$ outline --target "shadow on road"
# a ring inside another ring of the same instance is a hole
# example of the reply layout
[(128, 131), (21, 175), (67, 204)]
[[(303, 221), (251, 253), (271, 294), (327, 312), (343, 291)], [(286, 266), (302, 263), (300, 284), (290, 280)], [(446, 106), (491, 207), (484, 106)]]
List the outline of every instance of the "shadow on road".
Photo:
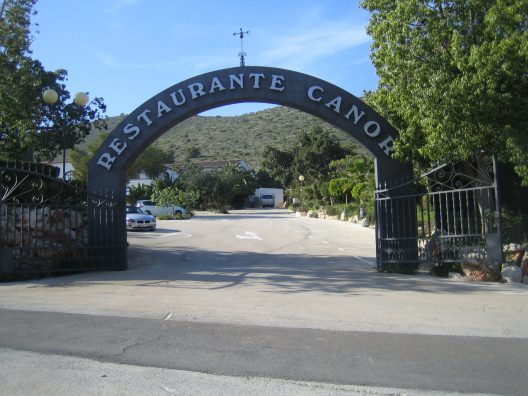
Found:
[(147, 248), (129, 247), (129, 269), (125, 271), (102, 272), (81, 274), (57, 278), (50, 278), (39, 281), (42, 286), (53, 287), (86, 286), (100, 284), (132, 285), (140, 287), (208, 289), (222, 289), (240, 286), (248, 286), (257, 283), (266, 287), (264, 292), (283, 293), (340, 293), (358, 295), (367, 293), (371, 295), (376, 291), (416, 291), (428, 293), (469, 293), (476, 292), (492, 285), (464, 282), (457, 282), (425, 275), (411, 275), (379, 273), (374, 266), (369, 266), (365, 261), (376, 262), (373, 257), (278, 254), (269, 254), (246, 252), (200, 251), (189, 248), (180, 248), (157, 251), (155, 258)]

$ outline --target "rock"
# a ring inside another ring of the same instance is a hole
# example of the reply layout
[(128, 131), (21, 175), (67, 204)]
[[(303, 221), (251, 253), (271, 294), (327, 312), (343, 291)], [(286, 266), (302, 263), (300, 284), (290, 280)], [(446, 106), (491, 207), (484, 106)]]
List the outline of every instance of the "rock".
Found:
[(449, 272), (448, 274), (448, 278), (455, 279), (461, 279), (463, 278), (462, 275), (456, 272)]
[(478, 262), (464, 262), (461, 267), (465, 275), (470, 279), (476, 281), (486, 281), (491, 280), (488, 271)]
[(511, 243), (508, 245), (506, 245), (506, 249), (504, 250), (512, 252), (518, 250), (522, 249), (522, 246), (519, 244), (515, 243)]
[(314, 210), (309, 210), (307, 213), (307, 217), (310, 218), (318, 218), (318, 212)]
[(515, 261), (515, 265), (520, 267), (522, 261), (525, 254), (525, 250), (523, 249), (518, 249), (520, 250), (516, 250), (513, 259)]
[(502, 279), (507, 282), (510, 283), (520, 283), (522, 280), (523, 272), (520, 267), (512, 266), (504, 266), (501, 272)]
[(361, 221), (361, 226), (366, 227), (370, 226), (369, 225), (369, 223), (367, 219), (365, 218), (364, 217)]
[(359, 223), (359, 217), (358, 215), (354, 215), (352, 219), (352, 222), (355, 223)]

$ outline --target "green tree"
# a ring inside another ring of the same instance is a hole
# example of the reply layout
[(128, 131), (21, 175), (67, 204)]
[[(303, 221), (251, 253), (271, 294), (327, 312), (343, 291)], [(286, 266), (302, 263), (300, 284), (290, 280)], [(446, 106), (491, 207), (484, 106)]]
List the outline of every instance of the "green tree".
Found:
[(139, 200), (145, 199), (151, 197), (153, 189), (153, 186), (143, 184), (139, 184), (134, 186), (134, 185), (129, 187), (128, 192), (126, 199), (127, 203), (132, 205)]
[(259, 179), (265, 181), (268, 185), (271, 180), (272, 184), (277, 184), (283, 187), (290, 185), (293, 179), (293, 176), (291, 167), (293, 159), (293, 152), (290, 150), (283, 150), (270, 146), (266, 146), (263, 153), (263, 158), (264, 158), (259, 171)]
[(298, 177), (302, 174), (305, 178), (303, 189), (304, 198), (310, 200), (326, 200), (328, 192), (328, 182), (330, 178), (329, 164), (333, 161), (344, 157), (351, 150), (342, 147), (330, 134), (320, 126), (316, 125), (311, 127), (299, 137), (298, 144), (289, 149), (283, 150), (271, 147), (266, 149), (261, 171), (280, 184), (283, 188), (298, 192), (300, 188)]
[(160, 189), (155, 186), (153, 189), (151, 199), (156, 202), (160, 206), (179, 206), (184, 208), (188, 211), (196, 209), (199, 201), (199, 192), (191, 190), (189, 191), (185, 191), (180, 189), (174, 185)]
[[(143, 171), (150, 177), (154, 179), (158, 177), (165, 169), (164, 165), (173, 161), (174, 155), (172, 151), (167, 150), (154, 146), (149, 146), (136, 160), (127, 170), (127, 178), (133, 178)], [(87, 182), (88, 163), (102, 144), (109, 134), (105, 132), (97, 135), (97, 137), (84, 148), (76, 148), (72, 150), (70, 156), (74, 170), (74, 179)]]
[(329, 132), (320, 126), (313, 126), (307, 132), (302, 134), (299, 140), (299, 144), (293, 148), (293, 156), (292, 171), (296, 181), (299, 175), (304, 175), (306, 181), (315, 184), (329, 179), (329, 164), (333, 161), (344, 157), (348, 151), (332, 138)]
[[(71, 147), (85, 137), (92, 127), (104, 128), (105, 124), (102, 115), (106, 108), (101, 98), (95, 98), (85, 107), (65, 103), (71, 98), (64, 84), (67, 74), (66, 70), (46, 71), (40, 62), (31, 58), (31, 16), (37, 13), (33, 9), (36, 0), (0, 0), (0, 150), (3, 159), (18, 160), (33, 160), (52, 159), (61, 151), (64, 145)], [(58, 101), (53, 105), (46, 105), (42, 99), (43, 91), (47, 88), (53, 88), (58, 94)]]
[(373, 206), (374, 193), (375, 187), (375, 173), (373, 161), (369, 158), (356, 155), (349, 155), (341, 159), (332, 162), (329, 166), (334, 176), (330, 182), (331, 193), (337, 197), (343, 194), (350, 193), (351, 197), (359, 204), (369, 206)]
[(379, 110), (401, 132), (396, 147), (396, 155), (401, 158), (415, 160), (419, 162), (472, 160), (476, 154), (484, 151), (497, 155), (500, 160), (512, 163), (528, 185), (528, 72), (528, 2), (524, 0), (453, 0), (449, 1), (403, 0), (364, 0), (361, 5), (371, 13), (368, 31), (373, 40), (371, 57), (379, 77), (377, 90), (366, 95), (366, 100)]
[(109, 133), (104, 132), (97, 135), (95, 139), (89, 143), (87, 145), (85, 149), (78, 148), (74, 148), (69, 154), (72, 165), (74, 169), (73, 172), (73, 179), (81, 181), (86, 183), (88, 178), (88, 164), (91, 159), (107, 137), (108, 137)]
[(137, 158), (127, 171), (128, 178), (131, 178), (137, 175), (142, 171), (151, 178), (157, 178), (160, 174), (164, 172), (166, 164), (171, 164), (174, 160), (174, 153), (172, 150), (168, 150), (152, 145), (151, 145)]
[(298, 144), (289, 149), (283, 150), (268, 146), (264, 153), (264, 159), (261, 169), (275, 180), (280, 182), (283, 187), (291, 186), (297, 182), (298, 176), (302, 174), (313, 182), (325, 179), (328, 175), (328, 166), (331, 161), (343, 157), (346, 152), (337, 142), (333, 140), (328, 131), (324, 130), (319, 126), (312, 126), (309, 130), (301, 134)]
[(256, 186), (254, 174), (243, 170), (234, 165), (229, 165), (222, 169), (211, 171), (204, 171), (195, 164), (190, 163), (178, 170), (179, 176), (177, 182), (177, 186), (180, 190), (189, 192), (194, 191), (199, 193), (200, 201), (200, 205), (205, 208), (210, 208), (222, 210), (226, 206), (233, 205), (254, 192)]
[(328, 187), (328, 192), (332, 197), (336, 198), (340, 198), (344, 196), (346, 202), (346, 195), (350, 192), (353, 187), (352, 183), (349, 178), (343, 177), (337, 177), (339, 178), (334, 178), (330, 180)]

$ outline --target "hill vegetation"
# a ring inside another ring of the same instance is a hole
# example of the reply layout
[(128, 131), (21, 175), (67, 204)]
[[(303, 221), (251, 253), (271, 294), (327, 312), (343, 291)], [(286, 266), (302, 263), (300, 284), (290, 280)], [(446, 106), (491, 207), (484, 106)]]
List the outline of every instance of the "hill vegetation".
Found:
[[(319, 125), (325, 130), (329, 131), (332, 138), (344, 146), (357, 146), (354, 140), (346, 133), (315, 117), (303, 112), (286, 107), (278, 106), (273, 108), (237, 116), (195, 116), (173, 127), (158, 139), (154, 144), (158, 147), (174, 151), (176, 164), (184, 162), (190, 158), (198, 160), (226, 160), (239, 159), (244, 160), (254, 169), (259, 169), (263, 160), (263, 154), (266, 146), (272, 146), (283, 149), (290, 148), (297, 143), (302, 133), (308, 131), (312, 126)], [(125, 116), (110, 117), (107, 122), (110, 132)], [(85, 141), (82, 146), (86, 145), (97, 137), (98, 131), (92, 131)]]

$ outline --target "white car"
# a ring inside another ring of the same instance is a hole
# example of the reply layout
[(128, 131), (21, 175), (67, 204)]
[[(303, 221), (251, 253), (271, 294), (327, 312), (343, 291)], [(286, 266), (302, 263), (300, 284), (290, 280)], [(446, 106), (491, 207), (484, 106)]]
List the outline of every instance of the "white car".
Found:
[(164, 215), (180, 214), (185, 214), (186, 212), (184, 208), (178, 206), (168, 207), (163, 207), (159, 206), (154, 202), (150, 200), (138, 200), (135, 205), (137, 207), (147, 214), (155, 216)]
[(146, 214), (139, 208), (132, 206), (126, 205), (126, 218), (127, 230), (150, 230), (154, 231), (156, 228), (156, 219), (154, 216)]

